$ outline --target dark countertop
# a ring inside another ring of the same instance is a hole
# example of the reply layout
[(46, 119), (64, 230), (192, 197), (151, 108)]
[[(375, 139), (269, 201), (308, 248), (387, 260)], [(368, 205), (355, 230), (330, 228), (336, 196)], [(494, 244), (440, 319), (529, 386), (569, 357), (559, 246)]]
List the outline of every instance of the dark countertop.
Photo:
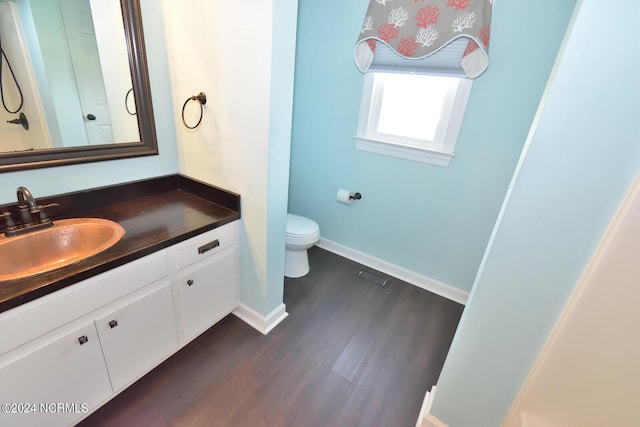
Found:
[[(46, 209), (52, 220), (79, 217), (92, 217), (109, 219), (118, 222), (125, 230), (125, 237), (112, 247), (94, 256), (63, 268), (35, 276), (16, 280), (0, 281), (0, 313), (7, 310), (160, 250), (240, 218), (240, 196), (181, 175), (172, 175), (132, 183), (122, 184), (43, 198), (34, 196), (39, 204), (57, 203), (61, 206)], [(14, 218), (18, 218), (15, 205), (0, 206), (0, 211), (12, 211)]]

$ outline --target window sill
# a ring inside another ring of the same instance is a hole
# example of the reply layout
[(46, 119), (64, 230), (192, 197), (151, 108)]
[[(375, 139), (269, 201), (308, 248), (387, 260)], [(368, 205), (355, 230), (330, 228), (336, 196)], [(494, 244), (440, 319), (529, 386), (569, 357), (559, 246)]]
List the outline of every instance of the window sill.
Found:
[(394, 157), (426, 163), (444, 167), (448, 167), (451, 160), (455, 155), (455, 153), (442, 151), (441, 150), (403, 145), (392, 142), (368, 138), (366, 137), (356, 136), (356, 149)]

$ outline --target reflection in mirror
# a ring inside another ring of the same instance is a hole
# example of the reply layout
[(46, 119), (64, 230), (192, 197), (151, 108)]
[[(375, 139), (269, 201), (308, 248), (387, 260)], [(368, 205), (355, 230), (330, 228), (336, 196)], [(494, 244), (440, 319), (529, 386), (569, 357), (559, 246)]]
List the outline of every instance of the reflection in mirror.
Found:
[(139, 5), (137, 0), (0, 0), (0, 84), (2, 99), (0, 110), (0, 170), (11, 170), (152, 154), (157, 153)]
[[(126, 94), (132, 86), (129, 70), (122, 14), (118, 1), (82, 0), (19, 0), (19, 2), (2, 1), (2, 29), (3, 51), (5, 56), (3, 90), (9, 104), (18, 105), (26, 92), (31, 112), (24, 114), (34, 132), (26, 132), (18, 126), (5, 127), (7, 135), (2, 134), (4, 143), (0, 150), (5, 151), (138, 141), (139, 137), (136, 118), (128, 113), (126, 107)], [(16, 110), (10, 106), (4, 110), (10, 113)], [(7, 76), (14, 68), (18, 75)]]

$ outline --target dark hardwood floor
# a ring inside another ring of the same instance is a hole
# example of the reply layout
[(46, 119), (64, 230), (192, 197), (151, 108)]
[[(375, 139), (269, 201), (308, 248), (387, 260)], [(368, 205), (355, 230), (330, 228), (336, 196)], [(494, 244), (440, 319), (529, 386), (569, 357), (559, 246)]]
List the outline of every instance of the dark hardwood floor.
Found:
[(301, 279), (286, 279), (284, 299), (289, 316), (267, 336), (262, 335), (231, 314), (85, 420), (82, 426), (302, 426), (383, 426), (398, 427), (415, 425), (425, 392), (436, 383), (462, 311), (463, 306), (393, 278), (386, 289), (354, 276), (360, 265), (314, 246), (310, 251), (311, 272)]

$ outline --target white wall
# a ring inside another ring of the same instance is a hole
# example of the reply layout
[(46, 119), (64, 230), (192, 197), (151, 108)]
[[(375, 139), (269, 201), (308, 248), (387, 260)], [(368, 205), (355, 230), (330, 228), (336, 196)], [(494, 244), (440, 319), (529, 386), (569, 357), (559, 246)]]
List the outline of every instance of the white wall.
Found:
[(134, 87), (131, 78), (127, 46), (124, 33), (112, 30), (122, 24), (123, 20), (122, 11), (119, 2), (107, 2), (99, 0), (90, 0), (91, 11), (100, 59), (100, 63), (103, 77), (114, 142), (130, 142), (140, 140), (138, 127), (137, 116), (129, 114), (125, 105), (125, 99), (127, 99), (130, 110), (135, 113), (135, 100), (132, 92), (127, 98), (128, 91)]
[[(279, 2), (277, 10), (273, 1), (242, 0), (233, 2), (193, 0), (177, 3), (165, 0), (163, 5), (169, 54), (174, 109), (179, 113), (186, 99), (201, 92), (206, 92), (207, 101), (201, 126), (193, 131), (186, 129), (180, 119), (176, 119), (181, 172), (190, 176), (241, 194), (242, 216), (240, 262), (241, 266), (241, 301), (265, 316), (282, 303), (284, 248), (293, 76), (297, 0)], [(199, 115), (198, 102), (190, 102), (185, 111), (187, 123), (192, 126), (197, 122)], [(273, 256), (281, 251), (282, 257)]]
[[(632, 35), (636, 17), (640, 12), (640, 4), (633, 0), (618, 1), (615, 8), (605, 7), (598, 0), (581, 0), (578, 5), (515, 174), (438, 382), (431, 413), (437, 418), (453, 427), (500, 425), (563, 308), (581, 276), (615, 211), (640, 167), (640, 128), (636, 125), (640, 114), (640, 82), (633, 77), (640, 66), (640, 55), (630, 54), (637, 50)], [(616, 23), (607, 27), (606, 38), (597, 30), (603, 22)]]
[(637, 259), (640, 252), (640, 176), (639, 174), (600, 243), (592, 260), (569, 302), (503, 424), (506, 427), (521, 427), (521, 416), (533, 417), (551, 426), (579, 426), (583, 427), (616, 426), (630, 426), (640, 424), (640, 406), (637, 401), (640, 396), (640, 336), (640, 311), (637, 306), (640, 299), (640, 264)]
[[(38, 59), (42, 58), (42, 67), (36, 71), (42, 96), (50, 95), (49, 99), (45, 100), (48, 123), (57, 123), (60, 135), (52, 134), (52, 143), (54, 147), (85, 145), (89, 143), (84, 121), (76, 120), (83, 115), (77, 89), (75, 76), (64, 25), (62, 13), (58, 2), (46, 0), (30, 0), (24, 4), (29, 4), (37, 36), (37, 44), (33, 43), (31, 53), (38, 57), (33, 63), (37, 63)], [(52, 131), (56, 127), (51, 125)]]
[(0, 2), (0, 36), (6, 57), (1, 59), (4, 100), (9, 110), (16, 111), (20, 105), (19, 87), (22, 93), (23, 101), (22, 111), (26, 116), (29, 123), (29, 131), (25, 130), (22, 126), (6, 123), (6, 121), (15, 119), (19, 117), (19, 113), (11, 114), (0, 106), (0, 152), (7, 152), (31, 149), (51, 148), (51, 141), (40, 97), (34, 70), (30, 60), (29, 49), (16, 3), (10, 2)]

